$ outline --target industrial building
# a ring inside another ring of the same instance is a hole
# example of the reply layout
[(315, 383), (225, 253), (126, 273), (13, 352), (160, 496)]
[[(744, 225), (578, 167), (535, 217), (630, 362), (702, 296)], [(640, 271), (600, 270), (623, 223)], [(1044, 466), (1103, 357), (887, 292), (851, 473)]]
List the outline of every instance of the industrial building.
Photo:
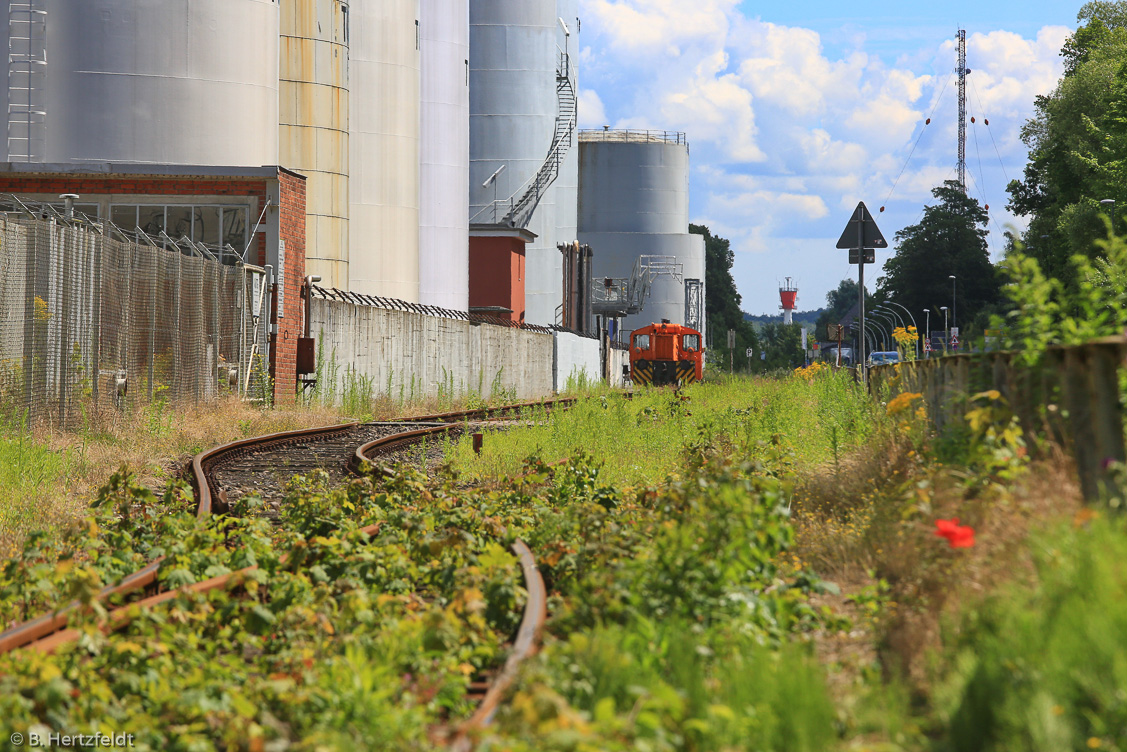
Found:
[[(301, 333), (280, 319), (301, 316), (299, 290), (307, 276), (358, 305), (415, 306), (424, 313), (454, 312), (518, 326), (562, 328), (593, 338), (596, 329), (639, 326), (663, 318), (703, 329), (704, 244), (688, 232), (688, 147), (683, 134), (607, 131), (578, 135), (578, 0), (27, 0), (10, 3), (4, 41), (9, 51), (7, 87), (1, 87), (8, 116), (7, 137), (0, 144), (0, 190), (51, 203), (63, 193), (78, 194), (76, 210), (124, 228), (203, 244), (222, 262), (268, 266), (278, 287), (279, 343)], [(304, 214), (301, 239), (290, 237), (297, 205)]]

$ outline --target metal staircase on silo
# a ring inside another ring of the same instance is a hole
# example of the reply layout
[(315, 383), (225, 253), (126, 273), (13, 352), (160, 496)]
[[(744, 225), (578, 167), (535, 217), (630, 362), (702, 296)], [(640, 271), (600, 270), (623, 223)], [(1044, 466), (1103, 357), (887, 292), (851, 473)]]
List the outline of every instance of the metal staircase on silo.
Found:
[(42, 0), (9, 3), (9, 41), (7, 78), (8, 94), (7, 148), (9, 161), (42, 161), (43, 134), (42, 127), (45, 123), (46, 112), (41, 102), (43, 78), (46, 72), (46, 28), (47, 14)]
[(507, 201), (511, 208), (503, 218), (502, 223), (514, 227), (526, 227), (545, 192), (556, 179), (563, 161), (573, 142), (577, 116), (577, 103), (575, 85), (571, 78), (570, 54), (557, 48), (556, 85), (558, 108), (553, 139), (546, 158), (535, 175)]

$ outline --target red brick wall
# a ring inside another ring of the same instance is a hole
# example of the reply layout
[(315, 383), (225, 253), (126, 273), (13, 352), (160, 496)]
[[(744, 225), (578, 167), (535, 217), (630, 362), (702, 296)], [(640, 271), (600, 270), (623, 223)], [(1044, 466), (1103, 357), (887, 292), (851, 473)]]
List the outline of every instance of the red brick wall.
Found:
[(526, 244), (521, 238), (504, 236), (492, 237), (472, 236), (470, 241), (469, 307), (501, 306), (512, 310), (512, 314), (495, 314), (522, 323), (525, 316), (525, 258)]
[[(258, 178), (167, 176), (130, 176), (126, 175), (66, 174), (28, 175), (13, 173), (0, 174), (0, 193), (13, 193), (19, 195), (43, 194), (55, 201), (59, 194), (74, 193), (84, 197), (91, 194), (112, 195), (203, 196), (250, 196), (258, 198), (259, 212), (266, 202), (266, 180)], [(257, 241), (257, 250), (249, 255), (248, 262), (260, 266), (265, 263), (265, 234), (259, 234)], [(248, 231), (254, 229), (258, 216), (249, 218)]]
[[(61, 193), (74, 193), (84, 197), (92, 195), (141, 195), (183, 197), (206, 196), (252, 196), (258, 198), (259, 212), (266, 203), (268, 178), (254, 177), (130, 176), (126, 175), (66, 174), (27, 175), (8, 173), (0, 175), (0, 193), (14, 193), (18, 195), (43, 195), (53, 200)], [(274, 377), (275, 402), (293, 403), (297, 389), (296, 358), (297, 339), (304, 331), (304, 311), (300, 293), (305, 274), (305, 233), (306, 199), (304, 178), (279, 169), (277, 175), (280, 191), (279, 233), (286, 246), (286, 274), (284, 316), (276, 321), (277, 333), (271, 353), (270, 370)], [(249, 262), (260, 266), (266, 263), (265, 231), (257, 236), (257, 250), (250, 254)], [(259, 216), (251, 216), (248, 230), (253, 229)]]
[(298, 383), (296, 370), (297, 341), (304, 331), (304, 308), (300, 294), (305, 275), (306, 211), (305, 178), (279, 171), (280, 199), (279, 234), (286, 247), (285, 256), (286, 276), (284, 288), (284, 316), (276, 320), (278, 330), (273, 350), (274, 364), (275, 403), (294, 403)]

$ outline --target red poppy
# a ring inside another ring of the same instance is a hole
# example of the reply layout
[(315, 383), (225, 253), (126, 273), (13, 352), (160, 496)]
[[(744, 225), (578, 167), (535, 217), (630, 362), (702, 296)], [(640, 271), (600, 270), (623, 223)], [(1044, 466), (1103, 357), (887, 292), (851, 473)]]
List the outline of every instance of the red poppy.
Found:
[(946, 538), (951, 548), (968, 548), (974, 546), (974, 529), (969, 526), (960, 526), (958, 517), (948, 520), (940, 519), (936, 520), (936, 527), (935, 534), (940, 537)]

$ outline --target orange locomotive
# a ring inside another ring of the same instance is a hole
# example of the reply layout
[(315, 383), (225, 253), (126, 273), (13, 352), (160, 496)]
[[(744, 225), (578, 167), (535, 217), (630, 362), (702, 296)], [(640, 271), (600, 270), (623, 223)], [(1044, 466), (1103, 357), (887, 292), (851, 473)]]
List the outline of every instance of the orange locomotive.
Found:
[(693, 329), (664, 321), (634, 331), (631, 335), (630, 351), (631, 379), (634, 383), (644, 385), (681, 385), (701, 381), (703, 377), (703, 351), (701, 333)]

